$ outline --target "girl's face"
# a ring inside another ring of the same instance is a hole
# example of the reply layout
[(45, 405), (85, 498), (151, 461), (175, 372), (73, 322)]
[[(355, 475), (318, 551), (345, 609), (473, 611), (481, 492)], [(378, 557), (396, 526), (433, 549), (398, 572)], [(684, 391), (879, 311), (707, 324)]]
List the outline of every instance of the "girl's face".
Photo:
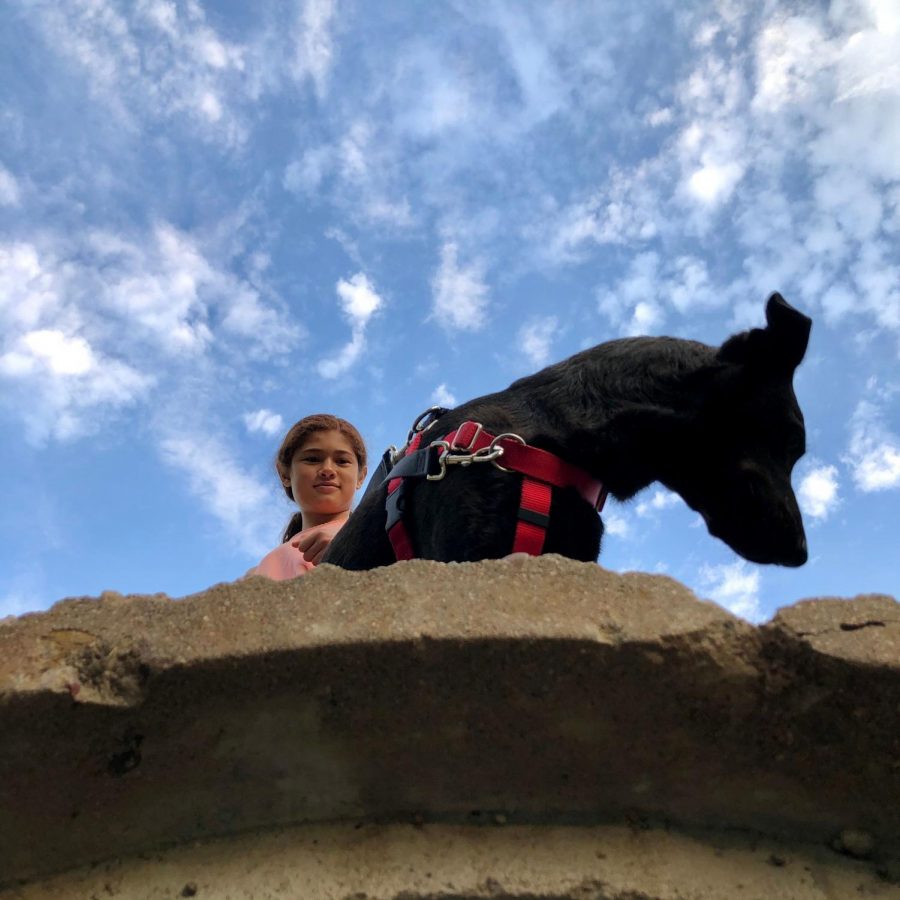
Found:
[(365, 479), (366, 469), (360, 470), (357, 458), (347, 437), (338, 430), (326, 430), (311, 433), (295, 452), (292, 460), (289, 479), (283, 479), (286, 486), (290, 486), (295, 500), (303, 513), (304, 529), (328, 521), (349, 510), (355, 493)]

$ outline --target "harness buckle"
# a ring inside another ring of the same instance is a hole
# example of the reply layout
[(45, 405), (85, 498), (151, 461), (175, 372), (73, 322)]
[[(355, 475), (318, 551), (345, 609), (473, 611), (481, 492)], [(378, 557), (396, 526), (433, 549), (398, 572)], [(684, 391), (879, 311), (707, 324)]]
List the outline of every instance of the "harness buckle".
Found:
[[(456, 432), (450, 447), (454, 451), (458, 450), (464, 453), (471, 453), (475, 445), (478, 438), (483, 430), (482, 424), (476, 422), (468, 421), (460, 425)], [(467, 435), (469, 430), (468, 426), (472, 426), (473, 430), (470, 439), (465, 445), (460, 442)]]

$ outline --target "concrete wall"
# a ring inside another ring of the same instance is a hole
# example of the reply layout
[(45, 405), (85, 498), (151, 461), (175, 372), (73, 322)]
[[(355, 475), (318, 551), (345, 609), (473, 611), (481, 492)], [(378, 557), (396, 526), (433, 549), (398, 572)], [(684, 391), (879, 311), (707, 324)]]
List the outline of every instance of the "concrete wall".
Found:
[[(126, 896), (191, 896), (274, 896), (283, 882), (287, 896), (720, 897), (727, 877), (741, 896), (773, 897), (772, 883), (791, 888), (782, 896), (844, 898), (847, 884), (872, 896), (900, 897), (900, 604), (885, 596), (799, 602), (761, 628), (749, 626), (664, 576), (614, 575), (594, 565), (546, 557), (461, 565), (414, 562), (361, 574), (324, 567), (297, 581), (278, 584), (259, 579), (223, 585), (184, 600), (104, 594), (99, 600), (64, 600), (51, 611), (0, 622), (0, 887), (0, 897), (76, 896), (107, 890)], [(156, 884), (148, 872), (172, 872), (186, 873)], [(265, 869), (268, 888), (252, 882)]]

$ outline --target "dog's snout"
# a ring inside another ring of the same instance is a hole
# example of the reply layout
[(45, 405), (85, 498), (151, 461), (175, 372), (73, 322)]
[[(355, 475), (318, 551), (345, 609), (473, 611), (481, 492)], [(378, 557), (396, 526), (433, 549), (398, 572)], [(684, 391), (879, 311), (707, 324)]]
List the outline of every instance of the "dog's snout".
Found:
[(798, 567), (804, 565), (808, 559), (808, 549), (805, 535), (801, 534), (791, 555), (788, 562), (786, 564), (791, 567)]

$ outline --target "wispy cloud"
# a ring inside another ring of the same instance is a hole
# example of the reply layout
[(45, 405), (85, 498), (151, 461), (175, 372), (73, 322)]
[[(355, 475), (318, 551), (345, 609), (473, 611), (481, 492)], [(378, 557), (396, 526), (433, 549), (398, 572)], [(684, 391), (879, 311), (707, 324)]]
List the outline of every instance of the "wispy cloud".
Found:
[(702, 566), (699, 573), (700, 583), (705, 594), (734, 614), (754, 622), (759, 621), (760, 615), (759, 595), (760, 589), (759, 570), (751, 569), (745, 561), (738, 560), (732, 564), (710, 565)]
[(243, 420), (249, 433), (255, 433), (260, 432), (269, 436), (275, 436), (280, 434), (283, 430), (283, 419), (281, 415), (273, 412), (265, 407), (254, 412), (244, 413)]
[(319, 201), (326, 195), (349, 216), (364, 223), (386, 226), (402, 231), (408, 228), (414, 221), (411, 205), (404, 195), (397, 172), (400, 151), (395, 139), (387, 140), (385, 128), (364, 117), (357, 117), (346, 123), (343, 136), (332, 142), (309, 147), (285, 167), (282, 183), (287, 191)]
[(521, 352), (533, 367), (544, 367), (550, 359), (552, 342), (560, 326), (557, 317), (553, 316), (531, 317), (520, 327), (517, 337), (517, 342)]
[(190, 490), (203, 504), (207, 511), (224, 526), (229, 535), (248, 556), (262, 556), (272, 542), (271, 519), (274, 502), (273, 491), (243, 469), (230, 449), (219, 440), (207, 435), (193, 434), (180, 434), (164, 438), (158, 446), (164, 462), (183, 473), (187, 477)]
[(102, 351), (92, 340), (82, 312), (63, 298), (68, 284), (65, 272), (52, 262), (46, 268), (34, 246), (26, 243), (0, 244), (0, 381), (5, 382), (5, 402), (15, 404), (24, 422), (29, 440), (39, 445), (51, 437), (66, 440), (94, 431), (101, 425), (103, 409), (115, 409), (133, 404), (153, 386), (155, 378)]
[(457, 403), (456, 396), (448, 389), (447, 384), (443, 382), (436, 387), (431, 396), (431, 401), (433, 405), (449, 408), (455, 407)]
[(727, 303), (728, 295), (725, 289), (712, 283), (706, 264), (703, 260), (693, 256), (681, 255), (665, 263), (655, 251), (646, 251), (633, 258), (625, 275), (611, 288), (602, 287), (598, 292), (598, 308), (625, 334), (644, 334), (658, 332), (672, 311), (685, 315), (702, 310), (720, 307)]
[(319, 373), (323, 378), (334, 379), (348, 371), (359, 359), (365, 347), (365, 329), (370, 319), (385, 303), (365, 274), (360, 272), (355, 274), (348, 280), (340, 279), (336, 286), (340, 304), (344, 315), (351, 325), (352, 331), (351, 340), (334, 354), (319, 361), (317, 368)]
[(627, 538), (631, 536), (632, 532), (632, 527), (629, 519), (625, 516), (613, 510), (606, 509), (603, 514), (603, 522), (605, 534), (621, 538)]
[(892, 489), (900, 487), (900, 438), (887, 427), (884, 408), (893, 392), (878, 388), (877, 382), (870, 380), (866, 388), (870, 398), (860, 400), (850, 421), (850, 437), (845, 460), (850, 467), (852, 476), (857, 488), (864, 492), (869, 492)]
[(295, 51), (291, 66), (292, 76), (299, 81), (309, 78), (313, 81), (317, 93), (320, 99), (325, 97), (327, 90), (327, 81), (334, 61), (335, 47), (331, 32), (332, 25), (337, 11), (335, 0), (304, 0), (298, 11), (298, 17), (293, 36)]
[(17, 180), (10, 171), (0, 164), (0, 206), (17, 206), (20, 201), (20, 188)]
[(301, 334), (276, 304), (266, 299), (247, 281), (211, 261), (192, 237), (163, 222), (147, 234), (131, 238), (94, 228), (73, 237), (46, 231), (33, 241), (0, 243), (0, 377), (10, 389), (6, 401), (15, 405), (26, 423), (29, 439), (39, 443), (52, 437), (67, 439), (94, 431), (104, 419), (104, 411), (113, 412), (149, 397), (154, 387), (171, 374), (171, 361), (227, 352), (229, 342), (240, 342), (243, 354), (276, 355), (288, 353)]
[(431, 312), (440, 325), (449, 330), (476, 331), (485, 326), (488, 289), (483, 279), (483, 267), (478, 263), (473, 263), (468, 266), (460, 266), (458, 259), (458, 248), (456, 243), (449, 241), (442, 245), (440, 265), (432, 281), (433, 304)]
[(0, 379), (5, 380), (9, 394), (6, 399), (16, 402), (25, 423), (27, 436), (32, 443), (41, 444), (50, 438), (69, 440), (99, 430), (103, 411), (132, 405), (153, 387), (155, 379), (139, 372), (125, 364), (97, 353), (84, 338), (57, 330), (41, 329), (25, 332), (0, 358)]
[(202, 6), (195, 1), (180, 5), (162, 0), (147, 0), (123, 7), (108, 0), (76, 0), (63, 6), (49, 1), (30, 4), (30, 18), (44, 34), (49, 47), (86, 75), (94, 96), (109, 107), (123, 125), (137, 128), (140, 116), (162, 117), (183, 116), (211, 137), (238, 144), (244, 137), (245, 129), (230, 101), (233, 96), (243, 97), (244, 49), (221, 38), (207, 22)]
[(670, 491), (656, 489), (649, 500), (643, 500), (638, 503), (635, 508), (635, 513), (641, 517), (648, 517), (659, 513), (665, 510), (681, 505), (683, 502), (678, 495)]

